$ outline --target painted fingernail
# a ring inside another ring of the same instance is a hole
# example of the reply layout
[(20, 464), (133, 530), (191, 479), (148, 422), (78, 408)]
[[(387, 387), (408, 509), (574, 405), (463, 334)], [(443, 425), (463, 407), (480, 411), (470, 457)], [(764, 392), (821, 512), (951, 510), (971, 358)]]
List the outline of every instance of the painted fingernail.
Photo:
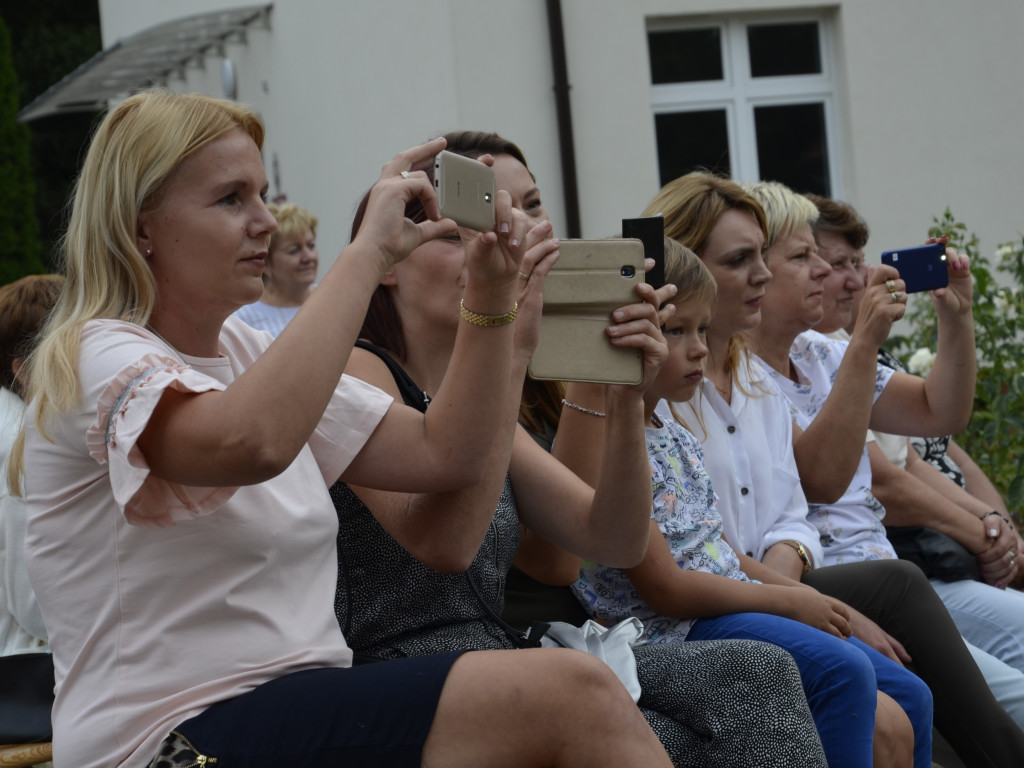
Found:
[(499, 231), (504, 234), (507, 234), (510, 230), (510, 224), (507, 222), (502, 222), (499, 226)]
[(512, 247), (518, 247), (521, 241), (517, 238), (511, 238), (510, 242)]
[(997, 537), (998, 535), (998, 529), (994, 528), (990, 528), (992, 529), (989, 529), (989, 535), (992, 537)]

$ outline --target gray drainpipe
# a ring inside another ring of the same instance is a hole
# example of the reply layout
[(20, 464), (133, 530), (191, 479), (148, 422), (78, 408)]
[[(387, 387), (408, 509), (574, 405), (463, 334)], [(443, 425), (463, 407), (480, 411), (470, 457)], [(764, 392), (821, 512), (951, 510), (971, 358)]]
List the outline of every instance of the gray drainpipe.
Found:
[(581, 232), (578, 187), (569, 92), (570, 88), (568, 76), (561, 4), (560, 0), (546, 0), (552, 58), (560, 153), (564, 192), (564, 198), (567, 228), (566, 236), (570, 238), (580, 238)]

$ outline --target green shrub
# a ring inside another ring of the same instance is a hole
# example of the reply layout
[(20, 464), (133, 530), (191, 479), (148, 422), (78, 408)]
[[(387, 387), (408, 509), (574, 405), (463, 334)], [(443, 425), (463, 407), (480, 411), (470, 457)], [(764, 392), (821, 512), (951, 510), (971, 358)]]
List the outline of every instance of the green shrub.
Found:
[[(947, 235), (951, 246), (970, 257), (974, 289), (973, 307), (978, 367), (973, 415), (969, 427), (955, 438), (988, 476), (1003, 495), (1019, 522), (1023, 522), (1024, 498), (1024, 288), (1024, 240), (999, 244), (992, 259), (982, 254), (977, 237), (947, 209), (941, 218), (935, 218), (929, 234), (936, 236)], [(911, 329), (908, 334), (891, 336), (890, 349), (915, 373), (923, 373), (936, 346), (936, 319), (928, 294), (911, 297), (907, 318)]]
[(0, 18), (0, 285), (29, 274), (44, 271), (35, 210), (35, 189), (32, 175), (29, 133), (27, 127), (17, 122), (18, 100), (17, 80), (11, 58), (10, 39), (4, 22)]

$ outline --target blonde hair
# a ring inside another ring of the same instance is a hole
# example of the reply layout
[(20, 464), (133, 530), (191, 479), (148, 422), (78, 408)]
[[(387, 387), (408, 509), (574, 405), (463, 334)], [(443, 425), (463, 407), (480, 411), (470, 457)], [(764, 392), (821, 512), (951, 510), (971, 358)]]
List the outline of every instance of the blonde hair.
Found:
[[(671, 301), (677, 305), (685, 302), (706, 304), (712, 308), (717, 299), (717, 284), (713, 276), (701, 259), (690, 249), (670, 237), (665, 237), (664, 252), (665, 284), (674, 284), (677, 288), (677, 294)], [(685, 421), (677, 410), (674, 403), (669, 402), (669, 408), (675, 420), (693, 433), (693, 428)], [(706, 435), (706, 430), (701, 422), (700, 426)]]
[[(768, 233), (766, 215), (759, 200), (739, 184), (727, 178), (700, 171), (695, 171), (675, 179), (664, 186), (646, 208), (643, 216), (663, 215), (665, 234), (702, 257), (705, 243), (723, 214), (733, 209), (749, 212), (768, 241)], [(743, 334), (734, 334), (729, 340), (725, 362), (731, 372), (735, 373), (742, 362), (750, 364), (749, 346)], [(753, 394), (740, 387), (749, 397)]]
[[(109, 112), (95, 131), (75, 186), (68, 227), (61, 243), (61, 266), (66, 279), (61, 295), (43, 330), (42, 340), (29, 361), (29, 395), (36, 403), (36, 427), (46, 437), (46, 427), (55, 412), (70, 410), (79, 399), (78, 353), (82, 328), (91, 319), (115, 319), (146, 325), (158, 295), (151, 270), (136, 241), (138, 214), (157, 207), (167, 178), (192, 153), (232, 130), (243, 129), (261, 149), (265, 131), (261, 120), (251, 109), (236, 103), (196, 94), (179, 94), (153, 89), (130, 97)], [(20, 477), (23, 459), (21, 439), (12, 453), (9, 478)]]
[(762, 181), (743, 185), (744, 189), (757, 200), (764, 212), (766, 223), (766, 249), (791, 236), (804, 225), (814, 225), (820, 215), (817, 207), (807, 198), (794, 192), (779, 182)]
[(294, 238), (301, 237), (308, 228), (315, 238), (318, 219), (315, 215), (297, 205), (290, 203), (275, 204), (271, 203), (266, 206), (277, 222), (278, 228), (271, 236), (269, 251), (271, 256), (282, 238)]
[(701, 256), (705, 242), (723, 214), (728, 210), (737, 209), (749, 212), (767, 239), (765, 215), (758, 201), (741, 186), (732, 180), (704, 172), (690, 172), (670, 182), (663, 187), (645, 209), (643, 216), (663, 215), (665, 235), (676, 240)]
[(670, 283), (676, 285), (677, 293), (671, 302), (678, 303), (682, 301), (705, 302), (713, 306), (717, 298), (717, 285), (715, 279), (701, 259), (690, 249), (671, 237), (664, 237), (664, 271), (666, 284)]

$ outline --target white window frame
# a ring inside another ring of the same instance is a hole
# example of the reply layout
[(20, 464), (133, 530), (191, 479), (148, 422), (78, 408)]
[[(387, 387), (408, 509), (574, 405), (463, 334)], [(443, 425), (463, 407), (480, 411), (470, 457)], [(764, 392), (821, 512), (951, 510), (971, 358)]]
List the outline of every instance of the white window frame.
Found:
[[(732, 178), (738, 181), (757, 181), (760, 177), (754, 117), (755, 107), (822, 103), (824, 108), (824, 127), (827, 146), (827, 162), (832, 196), (841, 199), (844, 193), (840, 163), (840, 124), (837, 111), (835, 50), (833, 42), (834, 25), (831, 16), (825, 13), (794, 12), (765, 15), (737, 15), (680, 19), (648, 19), (647, 32), (656, 32), (719, 27), (722, 46), (723, 80), (651, 85), (651, 107), (654, 115), (683, 113), (716, 109), (725, 111)], [(813, 22), (818, 23), (821, 64), (821, 74), (751, 78), (746, 26), (750, 25)]]

